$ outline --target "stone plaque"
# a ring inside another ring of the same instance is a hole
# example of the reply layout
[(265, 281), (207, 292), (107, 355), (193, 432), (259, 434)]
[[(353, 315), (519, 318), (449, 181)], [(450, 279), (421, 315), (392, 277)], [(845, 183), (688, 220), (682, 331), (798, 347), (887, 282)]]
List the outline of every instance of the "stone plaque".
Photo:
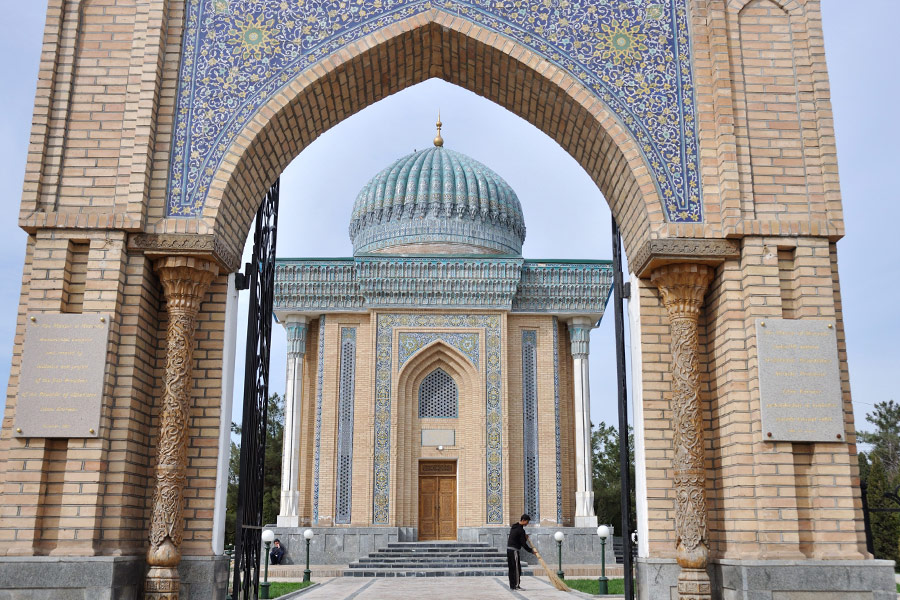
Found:
[(756, 320), (763, 439), (768, 441), (827, 442), (845, 442), (844, 418), (835, 327), (833, 321), (821, 320), (767, 319)]
[(421, 446), (455, 446), (455, 430), (431, 429), (421, 429)]
[(14, 434), (19, 437), (52, 437), (75, 438), (97, 437), (99, 430), (109, 331), (109, 317), (104, 314), (55, 314), (39, 313), (27, 317), (23, 355), (15, 417)]

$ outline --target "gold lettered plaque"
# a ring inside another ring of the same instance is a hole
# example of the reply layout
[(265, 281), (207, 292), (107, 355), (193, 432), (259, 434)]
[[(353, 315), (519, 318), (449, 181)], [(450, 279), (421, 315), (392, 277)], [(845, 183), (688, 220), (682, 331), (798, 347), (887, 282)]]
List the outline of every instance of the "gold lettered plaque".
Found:
[(98, 437), (110, 324), (109, 316), (104, 314), (58, 314), (36, 313), (27, 318), (15, 419), (14, 432), (15, 437), (74, 438)]
[(766, 318), (756, 320), (758, 347), (762, 432), (764, 441), (823, 442), (845, 442), (844, 418), (836, 333), (834, 322), (827, 320), (807, 320)]

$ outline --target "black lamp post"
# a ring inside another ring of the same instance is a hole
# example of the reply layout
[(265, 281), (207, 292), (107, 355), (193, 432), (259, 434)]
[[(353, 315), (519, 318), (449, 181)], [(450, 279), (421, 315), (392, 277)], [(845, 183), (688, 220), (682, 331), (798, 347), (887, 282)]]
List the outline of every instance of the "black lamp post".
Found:
[(232, 595), (229, 590), (229, 586), (231, 579), (230, 575), (231, 563), (233, 557), (234, 551), (234, 545), (228, 545), (225, 549), (225, 554), (227, 557), (227, 566), (226, 589), (226, 600), (232, 600)]
[(597, 534), (600, 538), (601, 542), (601, 575), (599, 579), (599, 594), (608, 594), (608, 579), (605, 572), (605, 553), (606, 539), (610, 536), (611, 532), (609, 527), (605, 525), (600, 525), (597, 530)]
[(306, 529), (303, 534), (306, 541), (306, 569), (304, 570), (303, 579), (304, 582), (311, 582), (310, 557), (310, 544), (313, 537), (314, 533), (312, 529)]
[(562, 571), (561, 554), (561, 549), (562, 543), (564, 539), (564, 535), (562, 531), (558, 531), (554, 534), (554, 538), (557, 543), (558, 547), (558, 568), (557, 575), (560, 579), (564, 579), (564, 572)]
[(260, 585), (260, 600), (269, 600), (269, 595), (270, 584), (268, 580), (269, 553), (271, 544), (274, 540), (275, 536), (273, 531), (267, 529), (262, 532), (262, 540), (265, 545), (265, 562), (264, 581)]

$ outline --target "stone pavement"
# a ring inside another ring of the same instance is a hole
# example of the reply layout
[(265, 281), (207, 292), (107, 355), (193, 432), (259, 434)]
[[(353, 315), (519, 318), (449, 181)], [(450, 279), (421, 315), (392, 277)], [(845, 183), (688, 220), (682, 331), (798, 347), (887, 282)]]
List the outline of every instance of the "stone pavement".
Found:
[(506, 578), (497, 577), (423, 578), (414, 577), (394, 578), (371, 578), (341, 577), (331, 580), (299, 596), (298, 600), (492, 600), (542, 600), (571, 599), (586, 596), (576, 592), (570, 593), (557, 591), (547, 579), (538, 577), (525, 577), (522, 581), (523, 591), (510, 591)]

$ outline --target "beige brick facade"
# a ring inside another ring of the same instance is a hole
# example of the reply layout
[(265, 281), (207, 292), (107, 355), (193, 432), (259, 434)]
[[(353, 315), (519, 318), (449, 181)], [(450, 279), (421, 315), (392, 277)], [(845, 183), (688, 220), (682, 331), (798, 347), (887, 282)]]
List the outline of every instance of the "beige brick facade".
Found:
[[(539, 128), (569, 152), (598, 184), (623, 232), (627, 255), (640, 278), (630, 301), (640, 305), (640, 336), (633, 351), (640, 354), (645, 468), (650, 558), (675, 556), (670, 325), (658, 291), (647, 279), (654, 268), (670, 262), (713, 264), (715, 272), (698, 322), (711, 559), (855, 559), (866, 558), (836, 249), (844, 230), (819, 0), (690, 0), (704, 211), (702, 224), (667, 223), (649, 170), (636, 143), (602, 102), (570, 75), (527, 49), (460, 16), (434, 9), (378, 30), (344, 47), (287, 83), (230, 143), (197, 219), (166, 218), (165, 205), (185, 5), (175, 0), (137, 2), (49, 0), (20, 217), (28, 238), (5, 416), (0, 437), (0, 555), (140, 555), (146, 551), (166, 350), (166, 304), (152, 259), (166, 253), (211, 256), (221, 268), (202, 301), (193, 360), (183, 554), (209, 555), (221, 400), (226, 274), (234, 270), (260, 197), (288, 163), (322, 132), (377, 100), (433, 76), (486, 96)], [(112, 320), (100, 437), (94, 439), (50, 440), (16, 437), (14, 424), (25, 321), (40, 312), (105, 312)], [(834, 319), (838, 331), (847, 443), (768, 442), (761, 430), (755, 318)], [(339, 327), (358, 327), (355, 399), (353, 523), (371, 524), (375, 339), (370, 315), (346, 314), (327, 318), (320, 465), (320, 521), (334, 516), (333, 488)], [(513, 316), (504, 319), (504, 516), (520, 511), (521, 383), (521, 328), (538, 330), (539, 405), (545, 413), (553, 398), (551, 317)], [(428, 365), (445, 365), (471, 390), (483, 390), (483, 375), (437, 346), (395, 376), (392, 523), (404, 524), (415, 518), (410, 492), (417, 457), (437, 457), (437, 449), (418, 447), (417, 419), (399, 421)], [(439, 455), (458, 458), (473, 499), (460, 500), (459, 524), (483, 525), (483, 403), (460, 409), (459, 445)], [(311, 480), (318, 323), (312, 320), (304, 365), (300, 513), (311, 519)], [(559, 329), (564, 524), (574, 515), (572, 364), (567, 333)], [(550, 424), (540, 421), (540, 505), (555, 504)]]

